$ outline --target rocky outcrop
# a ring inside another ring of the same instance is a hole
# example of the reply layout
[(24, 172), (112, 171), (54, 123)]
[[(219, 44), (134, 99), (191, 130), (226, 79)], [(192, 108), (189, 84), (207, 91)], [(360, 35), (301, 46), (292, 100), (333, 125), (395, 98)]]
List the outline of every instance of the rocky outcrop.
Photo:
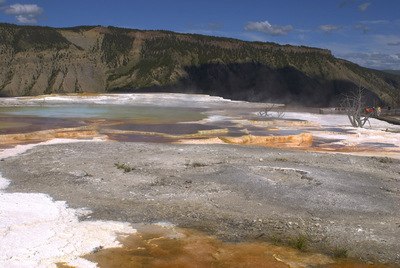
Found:
[[(0, 94), (4, 96), (38, 95), (43, 94), (57, 93), (86, 92), (105, 92), (105, 73), (107, 69), (102, 63), (100, 55), (92, 51), (95, 44), (102, 36), (91, 32), (87, 32), (78, 38), (74, 38), (70, 35), (65, 35), (77, 43), (65, 41), (67, 46), (63, 48), (52, 47), (45, 49), (37, 49), (33, 43), (33, 48), (24, 49), (4, 44), (1, 47), (0, 60)], [(84, 46), (87, 50), (80, 47), (80, 45)], [(13, 44), (17, 41), (13, 39)]]

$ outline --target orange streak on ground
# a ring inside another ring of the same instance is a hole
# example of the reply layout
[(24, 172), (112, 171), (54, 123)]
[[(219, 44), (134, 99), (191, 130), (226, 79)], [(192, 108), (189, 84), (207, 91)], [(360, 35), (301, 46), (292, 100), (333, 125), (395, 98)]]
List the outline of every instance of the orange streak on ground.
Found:
[[(154, 225), (145, 225), (138, 228), (137, 234), (119, 238), (122, 248), (111, 248), (101, 249), (96, 252), (82, 256), (90, 261), (97, 263), (101, 268), (126, 267), (150, 267), (155, 268), (178, 267), (186, 268), (235, 267), (285, 268), (290, 267), (328, 267), (333, 268), (340, 267), (344, 268), (389, 267), (382, 265), (370, 265), (357, 261), (342, 259), (338, 259), (322, 254), (310, 252), (302, 252), (291, 247), (275, 245), (267, 242), (231, 243), (226, 243), (197, 231), (177, 228), (167, 228)], [(68, 267), (63, 265), (59, 263), (59, 267)]]

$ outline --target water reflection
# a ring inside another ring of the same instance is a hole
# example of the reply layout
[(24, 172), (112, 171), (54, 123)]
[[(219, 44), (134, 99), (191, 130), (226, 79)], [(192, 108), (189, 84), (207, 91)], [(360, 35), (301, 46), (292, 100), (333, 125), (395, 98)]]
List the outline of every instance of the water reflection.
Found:
[[(190, 134), (197, 130), (211, 129), (199, 124), (178, 124), (184, 122), (197, 121), (207, 117), (202, 113), (205, 109), (195, 108), (165, 107), (149, 106), (97, 105), (72, 104), (68, 106), (62, 105), (36, 106), (0, 107), (0, 147), (6, 147), (11, 144), (15, 144), (29, 142), (38, 142), (53, 138), (91, 138), (95, 136), (107, 136), (110, 140), (126, 141), (169, 142), (176, 140), (169, 137), (163, 137), (162, 133)], [(158, 135), (151, 135), (142, 132), (151, 132)], [(131, 133), (126, 133), (128, 129)]]
[(81, 120), (75, 120), (68, 118), (58, 118), (26, 116), (17, 116), (0, 114), (0, 134), (25, 133), (43, 130), (55, 129), (60, 128), (75, 128), (80, 127), (86, 124)]
[(0, 107), (0, 114), (6, 115), (23, 116), (33, 116), (45, 118), (93, 118), (116, 119), (128, 119), (140, 122), (147, 122), (151, 121), (159, 123), (201, 120), (205, 116), (201, 114), (202, 109), (198, 108), (194, 109), (171, 107), (120, 105), (96, 105), (72, 104), (70, 105), (60, 105), (17, 107)]
[(207, 126), (202, 124), (188, 123), (182, 123), (180, 124), (125, 124), (117, 125), (110, 127), (111, 129), (127, 131), (149, 132), (162, 133), (173, 135), (177, 135), (194, 134), (200, 131), (204, 131), (216, 129), (221, 129), (217, 126)]

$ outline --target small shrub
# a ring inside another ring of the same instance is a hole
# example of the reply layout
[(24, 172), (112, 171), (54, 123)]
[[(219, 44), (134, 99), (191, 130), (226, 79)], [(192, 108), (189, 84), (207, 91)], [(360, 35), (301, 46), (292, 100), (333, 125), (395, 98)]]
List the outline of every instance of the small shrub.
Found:
[(308, 245), (308, 239), (305, 235), (301, 234), (299, 234), (296, 239), (292, 237), (290, 238), (291, 244), (293, 247), (301, 251), (305, 251)]
[(285, 158), (276, 158), (275, 161), (286, 162), (289, 160)]
[(135, 168), (132, 168), (125, 164), (126, 163), (122, 164), (115, 163), (114, 165), (118, 168), (116, 169), (120, 169), (124, 170), (125, 173), (129, 172), (133, 170), (135, 170)]
[(151, 182), (150, 186), (165, 186), (166, 184), (164, 179), (163, 178), (161, 179), (158, 178), (156, 179), (155, 180)]
[(203, 163), (197, 162), (195, 162), (191, 164), (186, 164), (186, 166), (197, 167), (204, 167), (208, 165)]
[(207, 166), (207, 164), (196, 162), (195, 161), (192, 165), (192, 167), (202, 167)]
[(348, 250), (345, 248), (336, 247), (333, 252), (333, 256), (336, 258), (347, 258), (348, 256)]
[(277, 234), (279, 233), (273, 232), (272, 231), (271, 237), (274, 244), (275, 245), (277, 245), (283, 242), (282, 241), (281, 235)]
[(84, 171), (85, 175), (84, 173), (83, 177), (93, 177), (93, 175), (88, 173), (89, 172)]
[(382, 157), (384, 158), (380, 158), (379, 161), (381, 163), (393, 163), (392, 159), (388, 157)]

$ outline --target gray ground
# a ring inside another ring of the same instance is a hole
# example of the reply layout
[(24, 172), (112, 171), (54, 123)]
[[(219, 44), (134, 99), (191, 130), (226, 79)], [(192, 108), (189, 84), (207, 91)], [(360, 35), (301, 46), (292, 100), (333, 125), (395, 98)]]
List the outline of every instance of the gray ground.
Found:
[(0, 170), (3, 176), (12, 180), (7, 192), (38, 192), (50, 194), (54, 199), (66, 200), (70, 207), (86, 207), (93, 211), (89, 219), (115, 220), (136, 223), (172, 222), (180, 227), (194, 228), (212, 234), (225, 241), (266, 240), (289, 240), (303, 233), (309, 240), (310, 248), (328, 252), (334, 249), (348, 249), (350, 257), (360, 257), (365, 261), (400, 264), (400, 160), (376, 157), (362, 157), (338, 154), (325, 154), (245, 146), (225, 145), (185, 145), (102, 142), (98, 143), (80, 143), (39, 146), (19, 156), (7, 158), (0, 162)]

